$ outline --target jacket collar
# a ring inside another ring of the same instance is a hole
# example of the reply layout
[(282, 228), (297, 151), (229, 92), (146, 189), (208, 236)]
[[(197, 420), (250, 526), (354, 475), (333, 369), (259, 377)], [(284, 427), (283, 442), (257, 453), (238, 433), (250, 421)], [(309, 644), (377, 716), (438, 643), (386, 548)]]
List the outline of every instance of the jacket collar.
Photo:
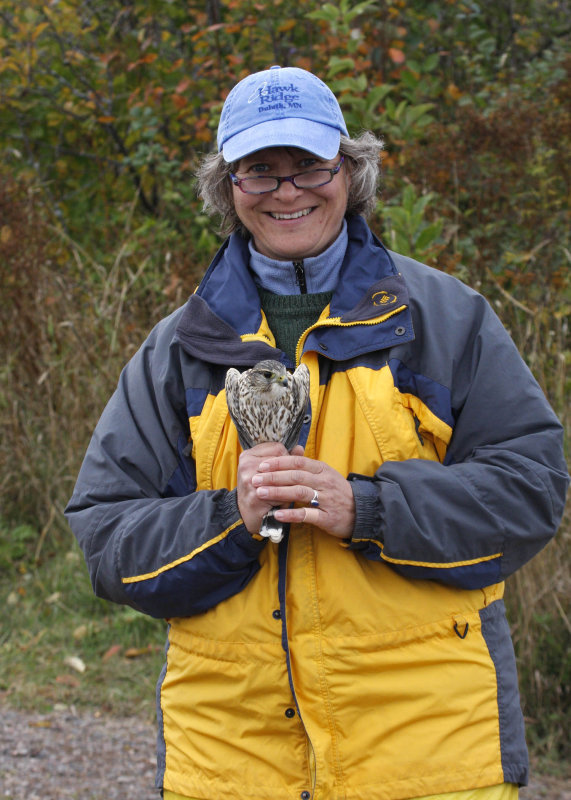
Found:
[[(348, 222), (348, 245), (327, 317), (323, 317), (305, 337), (303, 350), (315, 350), (333, 359), (339, 360), (413, 339), (406, 286), (387, 251), (361, 217), (349, 217)], [(218, 251), (195, 293), (186, 304), (174, 337), (192, 355), (212, 363), (248, 366), (265, 358), (276, 358), (273, 337), (267, 327), (252, 274), (248, 268), (249, 254), (247, 240), (234, 233)], [(382, 331), (382, 323), (397, 312), (399, 316), (396, 336), (394, 323)], [(287, 357), (282, 353), (281, 358), (285, 363)]]

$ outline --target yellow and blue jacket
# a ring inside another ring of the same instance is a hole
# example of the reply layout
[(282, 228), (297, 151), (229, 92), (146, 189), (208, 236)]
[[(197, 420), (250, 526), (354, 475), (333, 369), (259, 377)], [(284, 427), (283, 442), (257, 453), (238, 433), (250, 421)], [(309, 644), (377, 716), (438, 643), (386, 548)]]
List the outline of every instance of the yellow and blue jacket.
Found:
[(158, 684), (158, 786), (192, 798), (239, 800), (394, 800), (503, 783), (526, 783), (528, 767), (514, 656), (502, 598), (504, 579), (541, 549), (559, 527), (568, 480), (559, 422), (505, 330), (483, 297), (450, 276), (384, 249), (360, 217), (348, 219), (349, 243), (338, 286), (319, 320), (300, 337), (296, 357), (310, 368), (312, 398), (301, 436), (308, 456), (325, 461), (350, 479), (355, 498), (356, 522), (352, 538), (341, 542), (308, 525), (291, 526), (279, 547), (248, 533), (238, 513), (235, 486), (240, 445), (225, 402), (224, 381), (228, 366), (247, 368), (264, 358), (288, 359), (276, 348), (249, 271), (247, 242), (235, 234), (224, 244), (188, 304), (160, 323), (127, 366), (92, 438), (66, 514), (85, 554), (95, 591), (100, 596), (168, 620), (166, 662)]

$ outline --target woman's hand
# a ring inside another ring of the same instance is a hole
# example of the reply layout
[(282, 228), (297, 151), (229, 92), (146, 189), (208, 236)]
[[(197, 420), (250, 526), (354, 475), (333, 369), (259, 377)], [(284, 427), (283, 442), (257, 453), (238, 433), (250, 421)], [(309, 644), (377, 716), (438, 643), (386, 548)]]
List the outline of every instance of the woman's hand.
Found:
[[(240, 514), (246, 527), (250, 533), (254, 534), (259, 532), (264, 515), (276, 504), (259, 496), (253, 481), (253, 477), (258, 474), (260, 464), (277, 457), (290, 455), (281, 443), (263, 443), (242, 452), (239, 458), (237, 478), (237, 501)], [(295, 447), (291, 453), (303, 454), (303, 447)]]
[[(294, 508), (281, 508), (275, 511), (276, 519), (288, 523), (310, 523), (322, 529), (327, 533), (339, 539), (352, 536), (355, 518), (355, 509), (353, 493), (349, 482), (338, 472), (324, 462), (304, 457), (302, 448), (298, 446), (290, 453), (282, 454), (266, 451), (263, 456), (260, 449), (267, 445), (260, 445), (248, 452), (259, 451), (260, 457), (256, 454), (256, 466), (252, 465), (250, 476), (251, 485), (256, 497), (256, 508), (263, 508), (262, 517), (269, 507), (286, 506), (293, 502), (302, 506)], [(319, 505), (313, 508), (310, 504), (315, 497)]]

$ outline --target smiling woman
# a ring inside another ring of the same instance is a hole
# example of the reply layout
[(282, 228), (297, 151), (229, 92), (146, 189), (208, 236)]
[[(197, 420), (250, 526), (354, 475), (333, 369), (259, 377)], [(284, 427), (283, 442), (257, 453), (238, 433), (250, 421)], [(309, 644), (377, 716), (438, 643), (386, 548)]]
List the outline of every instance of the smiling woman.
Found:
[[(350, 139), (336, 98), (319, 78), (301, 69), (275, 67), (242, 79), (226, 97), (218, 131), (218, 152), (207, 156), (198, 174), (205, 211), (219, 213), (228, 236), (186, 306), (162, 320), (126, 367), (90, 444), (68, 511), (99, 595), (169, 621), (165, 664), (158, 685), (158, 787), (173, 800), (250, 798), (257, 800), (364, 798), (368, 800), (514, 800), (527, 777), (527, 758), (514, 655), (502, 598), (505, 578), (537, 553), (557, 530), (568, 484), (559, 422), (485, 298), (452, 277), (386, 249), (364, 221), (375, 202), (381, 143), (370, 132)], [(299, 368), (310, 391), (286, 444), (259, 440), (285, 420), (287, 402), (262, 408), (261, 384), (251, 387), (245, 379), (258, 365), (264, 379)], [(278, 535), (268, 537), (262, 523), (271, 510)], [(238, 430), (247, 420), (260, 436), (247, 441)], [(243, 388), (236, 414), (235, 381)]]

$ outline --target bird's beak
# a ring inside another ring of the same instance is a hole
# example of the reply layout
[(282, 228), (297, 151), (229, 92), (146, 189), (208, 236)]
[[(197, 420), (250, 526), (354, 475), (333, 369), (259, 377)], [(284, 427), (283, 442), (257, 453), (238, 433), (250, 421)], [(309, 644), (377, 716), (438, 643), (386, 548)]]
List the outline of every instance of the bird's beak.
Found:
[(281, 375), (278, 379), (278, 380), (286, 389), (288, 386), (288, 376), (286, 375), (282, 376)]

